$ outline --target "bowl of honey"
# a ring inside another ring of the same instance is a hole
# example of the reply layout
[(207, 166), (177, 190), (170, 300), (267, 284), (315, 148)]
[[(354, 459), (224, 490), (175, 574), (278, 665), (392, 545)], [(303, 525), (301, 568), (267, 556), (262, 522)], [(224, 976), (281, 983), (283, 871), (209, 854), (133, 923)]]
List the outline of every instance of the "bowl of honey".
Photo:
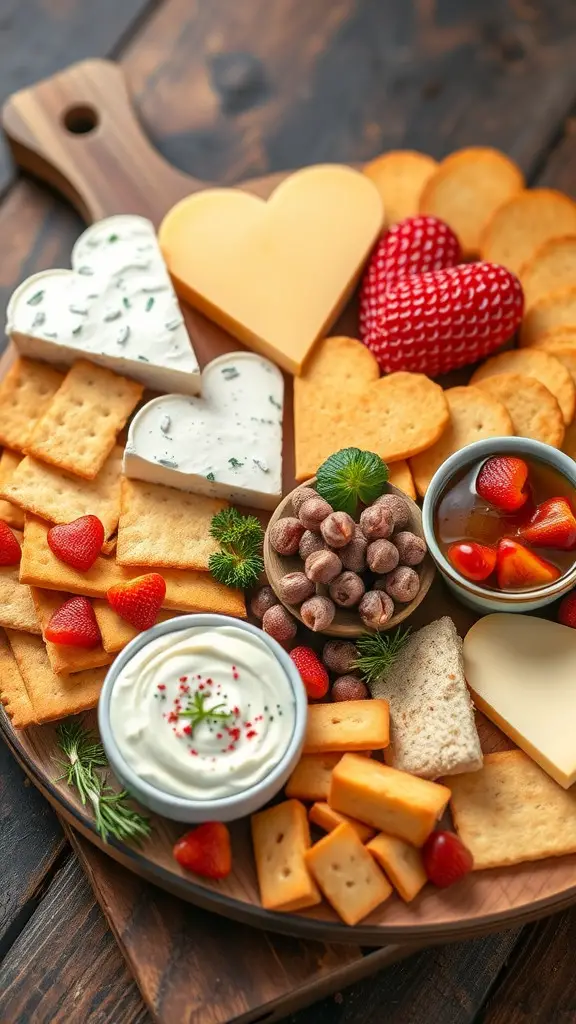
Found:
[(530, 438), (504, 437), (475, 442), (452, 455), (436, 472), (425, 495), (422, 513), (423, 529), (429, 552), (448, 585), (462, 602), (481, 612), (531, 612), (559, 598), (576, 585), (576, 462), (561, 451)]

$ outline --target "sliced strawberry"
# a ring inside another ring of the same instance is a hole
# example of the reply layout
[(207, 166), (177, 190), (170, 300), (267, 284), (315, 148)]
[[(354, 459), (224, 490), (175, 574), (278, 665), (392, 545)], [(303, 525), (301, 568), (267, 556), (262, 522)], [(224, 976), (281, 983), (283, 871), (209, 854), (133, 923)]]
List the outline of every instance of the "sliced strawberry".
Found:
[(293, 649), (290, 653), (290, 657), (298, 669), (306, 690), (308, 697), (313, 700), (321, 699), (326, 696), (329, 688), (329, 677), (326, 669), (315, 652), (310, 647), (300, 646)]
[(162, 576), (157, 573), (151, 573), (136, 578), (126, 583), (113, 586), (107, 591), (107, 600), (111, 607), (125, 620), (137, 629), (141, 631), (148, 629), (155, 623), (165, 597), (166, 585)]
[(535, 546), (555, 548), (563, 550), (571, 550), (576, 547), (576, 519), (568, 500), (563, 497), (556, 497), (547, 500), (539, 504), (528, 523), (520, 529), (519, 535), (525, 542)]
[(78, 596), (69, 599), (52, 615), (44, 632), (45, 640), (62, 645), (68, 645), (86, 648), (93, 648), (101, 644), (101, 636), (92, 605), (86, 597)]
[(105, 536), (104, 526), (98, 517), (94, 515), (85, 515), (67, 524), (62, 524), (54, 526), (49, 529), (47, 537), (49, 546), (57, 558), (63, 562), (80, 571), (86, 571), (91, 568), (101, 551)]
[(529, 589), (550, 583), (557, 579), (561, 574), (558, 568), (531, 551), (525, 546), (510, 538), (504, 538), (498, 543), (497, 556), (497, 577), (498, 585), (501, 590), (508, 590)]
[(523, 460), (512, 456), (495, 456), (487, 460), (480, 469), (476, 482), (476, 493), (502, 511), (513, 512), (521, 508), (527, 500), (529, 495), (529, 489), (527, 485), (528, 475), (528, 466)]
[(14, 565), (19, 563), (21, 559), (21, 550), (19, 542), (9, 526), (0, 520), (0, 566)]
[(451, 545), (447, 552), (447, 557), (456, 570), (467, 579), (478, 582), (486, 580), (494, 570), (496, 565), (496, 548), (473, 541), (462, 541)]
[(180, 866), (199, 875), (213, 879), (221, 879), (229, 875), (232, 867), (232, 860), (230, 834), (226, 825), (220, 822), (207, 822), (186, 833), (177, 841), (173, 849), (173, 854)]
[(568, 594), (561, 602), (558, 609), (557, 618), (559, 623), (571, 628), (576, 628), (576, 590)]
[(443, 831), (436, 831), (429, 836), (422, 849), (422, 854), (424, 866), (428, 879), (436, 886), (442, 888), (448, 887), (467, 875), (473, 868), (473, 857), (471, 852), (454, 833)]

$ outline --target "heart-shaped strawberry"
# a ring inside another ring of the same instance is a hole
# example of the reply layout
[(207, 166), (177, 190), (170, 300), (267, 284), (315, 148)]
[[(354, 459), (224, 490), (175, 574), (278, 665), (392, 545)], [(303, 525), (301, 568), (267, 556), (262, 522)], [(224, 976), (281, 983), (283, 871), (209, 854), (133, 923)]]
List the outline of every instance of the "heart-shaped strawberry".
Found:
[(568, 500), (563, 497), (553, 497), (539, 504), (527, 524), (520, 529), (519, 536), (527, 543), (539, 547), (547, 547), (565, 550), (572, 550), (576, 545), (576, 519)]
[(166, 591), (166, 585), (162, 576), (157, 573), (151, 573), (136, 578), (126, 583), (113, 586), (107, 591), (107, 598), (108, 602), (121, 618), (128, 622), (135, 628), (141, 631), (148, 629), (155, 623), (163, 603)]
[(461, 252), (458, 238), (447, 224), (435, 216), (417, 216), (407, 218), (395, 224), (381, 237), (373, 251), (364, 273), (360, 291), (359, 314), (360, 337), (369, 347), (376, 333), (376, 326), (382, 314), (384, 297), (387, 291), (406, 275), (421, 274), (454, 266), (460, 262)]
[(495, 456), (485, 461), (478, 474), (476, 481), (476, 490), (480, 497), (489, 502), (499, 509), (506, 512), (515, 512), (524, 506), (529, 496), (529, 491), (527, 486), (528, 474), (528, 466), (522, 459), (512, 456)]
[(479, 262), (428, 273), (403, 277), (384, 295), (380, 316), (367, 342), (385, 373), (404, 370), (424, 373), (432, 377), (480, 360), (496, 349), (512, 336), (521, 322), (524, 302), (521, 284), (515, 276), (502, 266)]
[(48, 545), (57, 558), (79, 571), (86, 571), (90, 569), (99, 555), (105, 538), (104, 526), (98, 517), (94, 515), (85, 515), (67, 524), (56, 525), (50, 528), (47, 535)]
[(21, 550), (19, 542), (9, 526), (0, 520), (0, 566), (14, 565), (19, 563), (21, 558)]
[(66, 601), (51, 617), (44, 632), (44, 639), (56, 644), (76, 646), (89, 649), (98, 646), (101, 642), (101, 636), (92, 605), (86, 597), (80, 596), (75, 596)]
[(561, 575), (559, 570), (551, 563), (541, 558), (523, 545), (510, 538), (504, 538), (498, 543), (496, 568), (498, 585), (501, 590), (512, 590), (527, 589), (545, 585), (554, 581)]

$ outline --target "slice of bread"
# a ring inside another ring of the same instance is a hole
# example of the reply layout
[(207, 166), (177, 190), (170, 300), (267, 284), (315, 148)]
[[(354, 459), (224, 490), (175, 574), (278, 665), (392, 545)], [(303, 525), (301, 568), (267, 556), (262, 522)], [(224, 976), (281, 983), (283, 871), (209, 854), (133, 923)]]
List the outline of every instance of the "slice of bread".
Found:
[(451, 618), (443, 617), (422, 628), (408, 640), (388, 674), (372, 685), (372, 697), (388, 700), (390, 708), (390, 746), (385, 753), (385, 761), (395, 768), (429, 779), (477, 770), (482, 767), (483, 761), (479, 737), (476, 729), (472, 702), (465, 682), (461, 639)]

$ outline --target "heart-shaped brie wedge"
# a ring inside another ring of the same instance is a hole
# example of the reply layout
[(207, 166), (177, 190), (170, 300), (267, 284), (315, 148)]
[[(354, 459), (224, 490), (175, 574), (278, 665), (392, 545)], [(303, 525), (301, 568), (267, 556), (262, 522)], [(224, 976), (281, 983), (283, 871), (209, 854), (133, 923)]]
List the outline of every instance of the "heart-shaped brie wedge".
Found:
[(158, 243), (152, 222), (136, 215), (117, 215), (95, 223), (78, 238), (72, 253), (72, 270), (47, 270), (31, 276), (15, 290), (8, 305), (6, 330), (23, 355), (60, 364), (70, 364), (81, 357), (138, 380), (154, 390), (177, 390), (187, 394), (197, 394), (200, 388), (200, 371)]
[(171, 394), (150, 401), (135, 416), (130, 427), (124, 458), (124, 474), (129, 477), (270, 510), (275, 508), (282, 494), (282, 427), (284, 380), (276, 366), (263, 357), (247, 352), (236, 352), (213, 359), (202, 372), (202, 398)]

